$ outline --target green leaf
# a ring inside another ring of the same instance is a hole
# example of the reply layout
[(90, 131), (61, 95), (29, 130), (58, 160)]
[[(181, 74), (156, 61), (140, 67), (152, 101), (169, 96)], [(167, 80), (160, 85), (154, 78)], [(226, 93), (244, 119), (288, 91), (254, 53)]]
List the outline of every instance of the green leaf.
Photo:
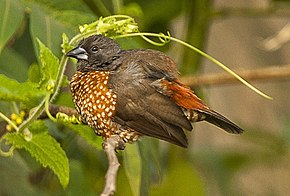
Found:
[(45, 95), (45, 91), (39, 89), (37, 84), (29, 82), (20, 83), (15, 80), (9, 78), (4, 75), (0, 74), (0, 100), (7, 101), (16, 101), (23, 102), (31, 106), (37, 105), (40, 99), (40, 98), (44, 96)]
[[(29, 4), (32, 11), (30, 17), (30, 27), (31, 37), (36, 38), (36, 37), (44, 43), (47, 47), (51, 49), (52, 52), (58, 56), (61, 54), (61, 48), (59, 47), (61, 43), (62, 39), (62, 33), (64, 32), (68, 33), (66, 27), (54, 18), (50, 12), (49, 14), (49, 11), (45, 9), (45, 7), (38, 6), (38, 5), (39, 4), (31, 2), (33, 3)], [(37, 42), (34, 38), (33, 40), (36, 54), (38, 55), (39, 53)]]
[(131, 144), (133, 145), (128, 145), (127, 144), (126, 149), (123, 153), (124, 165), (125, 172), (127, 176), (131, 189), (132, 192), (134, 196), (138, 196), (140, 192), (141, 176), (141, 160), (139, 152), (138, 145), (136, 144)]
[(7, 47), (7, 48), (4, 49), (0, 55), (0, 73), (5, 75), (11, 78), (15, 79), (20, 82), (23, 82), (27, 80), (27, 75), (29, 64), (25, 58), (19, 53), (15, 50)]
[[(80, 24), (90, 23), (90, 22), (95, 20), (96, 16), (94, 14), (86, 12), (86, 11), (68, 10), (63, 10), (60, 12), (55, 12), (54, 18), (57, 20), (67, 24), (70, 24), (72, 30), (73, 29), (76, 31), (77, 29), (76, 27)], [(62, 2), (61, 2), (62, 4), (64, 3)], [(76, 33), (78, 32), (74, 32)]]
[(59, 59), (52, 53), (50, 49), (45, 46), (39, 39), (37, 39), (40, 49), (40, 56), (39, 56), (41, 63), (42, 83), (46, 83), (50, 80), (55, 80), (57, 76), (58, 69), (59, 63)]
[(161, 175), (160, 160), (162, 160), (161, 156), (160, 155), (159, 142), (156, 138), (145, 137), (141, 139), (143, 140), (137, 142), (137, 144), (139, 148), (142, 165), (142, 170), (141, 181), (140, 192), (144, 195), (149, 195), (150, 191), (150, 189), (152, 178), (156, 181), (161, 181)]
[(206, 190), (205, 185), (197, 170), (196, 169), (192, 167), (192, 164), (182, 157), (178, 157), (180, 158), (175, 158), (171, 163), (170, 167), (169, 167), (165, 176), (164, 182), (158, 187), (157, 186), (153, 188), (150, 195), (154, 196), (163, 195), (206, 195)]
[(101, 149), (103, 141), (101, 137), (97, 136), (92, 129), (87, 125), (76, 125), (69, 123), (64, 123), (66, 126), (79, 135), (87, 141), (88, 143), (89, 144), (98, 149)]
[(1, 0), (0, 3), (0, 27), (1, 25), (0, 32), (0, 54), (6, 44), (9, 40), (15, 33), (19, 27), (24, 18), (24, 9), (21, 4), (22, 3), (17, 0)]
[(48, 130), (43, 121), (35, 121), (29, 128), (32, 135), (31, 139), (26, 139), (22, 135), (15, 133), (9, 133), (4, 136), (7, 144), (12, 144), (16, 148), (24, 149), (30, 153), (32, 157), (33, 157), (45, 167), (49, 167), (58, 177), (61, 183), (64, 188), (68, 185), (69, 179), (69, 164), (68, 159), (65, 153), (58, 142), (52, 137), (48, 134)]
[(28, 80), (34, 83), (40, 83), (41, 79), (41, 73), (40, 66), (38, 64), (34, 63), (30, 65), (28, 72)]
[[(13, 159), (9, 158), (0, 157), (0, 163), (1, 189), (1, 195), (15, 195), (13, 196), (19, 195), (23, 195), (36, 196), (41, 194), (40, 189), (39, 189), (35, 186), (28, 180), (31, 176), (31, 174), (33, 171), (30, 166), (28, 166), (27, 162), (18, 154), (20, 153), (15, 152), (13, 156)], [(12, 187), (18, 187), (16, 188), (10, 188)]]

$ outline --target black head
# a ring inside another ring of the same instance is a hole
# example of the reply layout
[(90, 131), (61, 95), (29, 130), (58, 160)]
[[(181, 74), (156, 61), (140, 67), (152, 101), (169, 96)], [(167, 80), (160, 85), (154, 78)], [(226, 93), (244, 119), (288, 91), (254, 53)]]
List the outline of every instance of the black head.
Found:
[(121, 50), (119, 45), (111, 39), (106, 37), (102, 35), (94, 35), (89, 37), (82, 40), (77, 47), (70, 51), (66, 54), (67, 56), (72, 57), (78, 59), (77, 69), (82, 71), (101, 70), (109, 70), (113, 69), (117, 66), (116, 65), (112, 65), (112, 62), (119, 57), (119, 54)]

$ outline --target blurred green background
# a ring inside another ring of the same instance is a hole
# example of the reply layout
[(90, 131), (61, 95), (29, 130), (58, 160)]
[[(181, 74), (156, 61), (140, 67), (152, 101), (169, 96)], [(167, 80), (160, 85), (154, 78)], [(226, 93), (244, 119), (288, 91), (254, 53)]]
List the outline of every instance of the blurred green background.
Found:
[[(116, 195), (290, 195), (290, 155), (289, 151), (290, 139), (290, 111), (289, 92), (290, 80), (279, 81), (253, 82), (256, 86), (273, 97), (273, 101), (266, 100), (242, 85), (223, 85), (203, 86), (194, 90), (215, 110), (227, 116), (246, 130), (242, 136), (229, 135), (206, 123), (197, 123), (192, 133), (188, 134), (190, 145), (188, 149), (182, 149), (167, 143), (146, 137), (136, 144), (128, 145), (126, 151), (118, 153), (121, 164), (118, 179)], [(63, 31), (71, 37), (77, 33), (79, 25), (95, 21), (98, 17), (116, 14), (126, 14), (134, 17), (138, 23), (141, 31), (148, 32), (170, 32), (172, 36), (182, 39), (210, 54), (233, 69), (247, 70), (272, 66), (287, 66), (290, 61), (289, 53), (290, 47), (289, 43), (276, 41), (278, 47), (273, 48), (266, 40), (275, 41), (275, 36), (288, 24), (290, 15), (290, 1), (248, 0), (136, 0), (0, 0), (0, 73), (21, 82), (27, 81), (30, 66), (37, 61), (38, 52), (35, 38), (37, 37), (59, 57), (62, 56), (60, 46)], [(70, 182), (67, 189), (63, 190), (58, 180), (51, 170), (42, 168), (26, 151), (17, 150), (12, 158), (0, 157), (0, 195), (95, 195), (101, 193), (104, 183), (104, 178), (107, 167), (107, 159), (103, 151), (95, 148), (69, 129), (46, 119), (50, 132), (60, 143), (70, 160)], [(165, 52), (177, 62), (181, 75), (198, 75), (221, 72), (220, 68), (193, 52), (175, 43), (171, 43), (163, 47), (152, 46), (139, 39), (132, 38), (119, 40), (124, 48), (140, 47), (153, 48)], [(65, 87), (56, 102), (60, 104), (73, 107), (69, 92)], [(0, 101), (0, 111), (8, 116), (13, 112), (13, 105), (8, 102)], [(73, 64), (69, 64), (66, 71), (69, 78), (74, 70)], [(136, 169), (136, 175), (132, 176), (128, 175), (128, 169)], [(1, 120), (1, 135), (5, 128), (5, 123)]]

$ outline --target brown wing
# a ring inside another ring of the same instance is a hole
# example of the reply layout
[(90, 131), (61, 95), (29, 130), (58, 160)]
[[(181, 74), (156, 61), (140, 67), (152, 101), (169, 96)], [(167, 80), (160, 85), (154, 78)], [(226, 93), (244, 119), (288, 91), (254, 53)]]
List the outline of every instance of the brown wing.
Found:
[[(171, 64), (172, 62), (164, 55), (160, 57), (159, 53), (155, 54), (151, 50), (147, 53), (143, 50), (139, 51), (132, 51), (129, 53), (123, 55), (120, 62), (124, 62), (119, 67), (110, 77), (110, 85), (112, 89), (117, 95), (116, 121), (125, 126), (127, 126), (142, 134), (154, 137), (185, 147), (187, 146), (187, 140), (182, 128), (189, 130), (191, 130), (192, 126), (180, 108), (168, 97), (157, 92), (151, 84), (153, 82), (157, 79), (164, 77), (173, 77), (172, 75), (177, 73)], [(167, 68), (168, 68), (172, 74), (162, 70), (158, 67)], [(159, 67), (154, 66), (156, 62), (164, 64), (164, 67), (160, 64)], [(155, 58), (159, 60), (155, 61), (151, 60)]]

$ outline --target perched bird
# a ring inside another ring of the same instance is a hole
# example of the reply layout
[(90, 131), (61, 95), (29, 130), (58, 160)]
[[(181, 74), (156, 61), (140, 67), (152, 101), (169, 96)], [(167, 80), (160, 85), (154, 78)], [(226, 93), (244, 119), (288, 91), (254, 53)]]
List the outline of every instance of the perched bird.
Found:
[(77, 71), (73, 76), (70, 83), (73, 100), (75, 106), (83, 121), (93, 128), (97, 135), (101, 136), (105, 139), (117, 134), (126, 142), (130, 143), (136, 141), (138, 137), (144, 135), (158, 138), (183, 147), (187, 147), (188, 143), (184, 130), (192, 130), (191, 122), (196, 122), (204, 120), (219, 127), (227, 132), (235, 134), (239, 134), (244, 131), (235, 124), (220, 114), (212, 110), (201, 101), (190, 88), (181, 83), (178, 79), (178, 73), (175, 62), (165, 54), (161, 52), (149, 49), (142, 49), (122, 50), (118, 44), (113, 40), (102, 35), (93, 35), (81, 41), (77, 47), (67, 53), (67, 56), (72, 57), (77, 59)]

